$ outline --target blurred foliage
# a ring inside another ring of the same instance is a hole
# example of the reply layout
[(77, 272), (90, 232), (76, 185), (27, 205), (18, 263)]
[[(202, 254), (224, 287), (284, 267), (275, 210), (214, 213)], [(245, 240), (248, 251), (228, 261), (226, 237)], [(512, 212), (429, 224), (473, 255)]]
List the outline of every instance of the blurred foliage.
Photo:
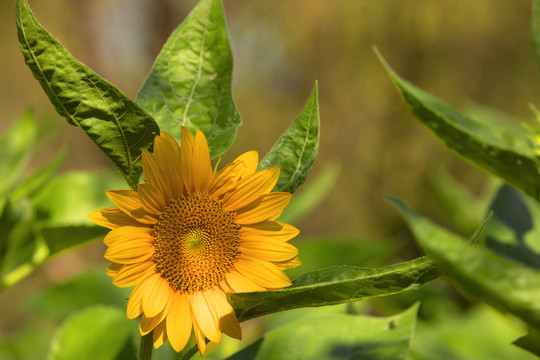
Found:
[[(319, 81), (320, 107), (323, 131), (315, 173), (324, 174), (327, 164), (334, 164), (343, 169), (335, 187), (309, 218), (292, 213), (304, 234), (337, 233), (344, 238), (317, 239), (318, 248), (300, 242), (299, 247), (306, 253), (304, 273), (315, 268), (321, 249), (328, 249), (325, 266), (348, 263), (359, 266), (378, 266), (390, 261), (388, 255), (403, 247), (404, 223), (381, 200), (381, 194), (390, 193), (406, 200), (414, 208), (470, 236), (487, 207), (494, 184), (484, 174), (447, 151), (411, 120), (370, 48), (375, 43), (395, 69), (407, 79), (460, 107), (471, 99), (525, 119), (531, 118), (526, 105), (540, 93), (540, 84), (530, 43), (530, 2), (451, 1), (433, 2), (410, 0), (399, 2), (347, 1), (337, 2), (288, 0), (265, 3), (226, 0), (225, 7), (235, 60), (233, 93), (244, 123), (231, 150), (223, 156), (224, 163), (250, 148), (265, 154), (297, 113), (315, 79)], [(46, 2), (30, 1), (45, 27), (59, 38), (74, 55), (134, 98), (164, 40), (196, 1), (99, 0), (90, 2), (54, 0)], [(124, 306), (127, 295), (118, 294), (100, 267), (97, 273), (74, 278), (70, 271), (81, 259), (101, 256), (102, 248), (85, 248), (60, 267), (61, 280), (52, 279), (54, 263), (0, 298), (0, 359), (29, 359), (47, 352), (50, 335), (67, 316), (83, 306), (98, 303)], [(430, 304), (451, 302), (447, 316), (422, 321), (413, 342), (412, 359), (460, 359), (468, 353), (480, 358), (528, 358), (522, 350), (505, 345), (519, 336), (484, 309), (460, 309), (462, 299), (432, 284), (417, 291), (429, 292), (428, 303), (420, 308), (420, 315), (429, 313)], [(19, 52), (13, 22), (13, 1), (0, 1), (0, 46), (6, 50), (0, 57), (0, 106), (0, 129), (3, 133), (28, 104), (35, 104), (39, 120), (57, 117), (24, 65)], [(74, 196), (102, 203), (102, 189), (119, 187), (106, 179), (119, 179), (118, 174), (103, 176), (68, 174), (51, 184), (66, 196), (58, 198), (62, 205), (51, 203), (46, 188), (36, 198), (44, 209), (54, 209), (57, 229), (49, 233), (50, 239), (63, 239), (62, 231), (75, 231), (68, 226), (84, 226), (84, 220), (76, 218), (87, 213), (67, 206)], [(42, 122), (43, 133), (59, 133), (70, 141), (62, 171), (111, 168), (106, 159), (83, 136), (56, 119)], [(372, 302), (379, 313), (387, 315), (410, 306), (411, 299), (392, 297), (394, 303)], [(31, 160), (26, 174), (43, 165), (58, 149), (54, 144)], [(468, 187), (464, 212), (458, 212), (457, 195)], [(157, 359), (171, 359), (170, 348), (163, 348), (155, 354)], [(500, 348), (488, 346), (487, 338), (498, 338)], [(225, 340), (220, 350), (242, 346)], [(416, 251), (409, 247), (399, 253), (408, 258)], [(487, 346), (473, 349), (473, 339)], [(66, 293), (72, 294), (67, 303), (60, 303)], [(365, 244), (375, 238), (382, 240), (372, 246)], [(21, 206), (16, 214), (20, 220), (25, 209)], [(91, 210), (103, 206), (87, 202)], [(494, 233), (504, 221), (493, 224)], [(54, 280), (57, 286), (45, 288)], [(89, 189), (87, 181), (97, 185)], [(260, 326), (262, 322), (244, 325)]]

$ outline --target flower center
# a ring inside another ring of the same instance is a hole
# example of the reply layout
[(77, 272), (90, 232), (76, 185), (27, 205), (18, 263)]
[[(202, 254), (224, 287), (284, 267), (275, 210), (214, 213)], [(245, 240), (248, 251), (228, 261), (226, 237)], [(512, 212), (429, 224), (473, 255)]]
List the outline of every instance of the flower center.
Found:
[(228, 272), (232, 270), (236, 259), (239, 253), (238, 247), (240, 225), (234, 222), (235, 213), (222, 210), (223, 206), (220, 200), (201, 194), (195, 193), (184, 195), (178, 199), (172, 200), (160, 216), (153, 230), (154, 243), (155, 247), (154, 257), (156, 262), (156, 270), (161, 276), (169, 281), (170, 286), (176, 290), (189, 293), (207, 290), (220, 283)]

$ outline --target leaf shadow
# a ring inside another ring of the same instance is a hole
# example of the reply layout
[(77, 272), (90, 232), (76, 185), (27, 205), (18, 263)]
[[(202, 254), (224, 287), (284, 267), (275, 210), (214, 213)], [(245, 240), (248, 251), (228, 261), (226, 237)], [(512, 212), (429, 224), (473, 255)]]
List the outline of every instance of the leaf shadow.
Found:
[(490, 206), (491, 211), (493, 211), (493, 220), (497, 221), (512, 231), (513, 235), (512, 242), (502, 240), (499, 232), (491, 230), (487, 232), (484, 240), (487, 247), (499, 254), (503, 256), (526, 266), (536, 269), (540, 269), (540, 254), (534, 251), (531, 247), (525, 240), (527, 234), (534, 229), (533, 216), (529, 207), (522, 194), (514, 188), (505, 184), (500, 187)]

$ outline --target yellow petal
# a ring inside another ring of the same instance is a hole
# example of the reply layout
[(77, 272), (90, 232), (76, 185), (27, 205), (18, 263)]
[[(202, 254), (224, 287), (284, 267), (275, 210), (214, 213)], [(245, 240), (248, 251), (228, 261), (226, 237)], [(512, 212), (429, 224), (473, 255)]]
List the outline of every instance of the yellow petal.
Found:
[(127, 317), (130, 319), (134, 319), (140, 315), (143, 312), (141, 300), (142, 301), (143, 288), (142, 283), (139, 283), (132, 292), (128, 301), (127, 310)]
[(204, 292), (199, 292), (191, 294), (191, 304), (194, 318), (195, 318), (198, 325), (206, 337), (211, 341), (215, 343), (219, 343), (221, 339), (221, 332), (219, 328), (219, 321), (214, 309), (210, 305), (207, 300)]
[(163, 311), (157, 315), (153, 317), (148, 317), (145, 313), (143, 316), (139, 324), (139, 328), (140, 332), (143, 336), (147, 334), (151, 331), (167, 317), (169, 309), (169, 303), (167, 303)]
[(264, 241), (242, 241), (239, 247), (240, 253), (247, 255), (249, 257), (269, 261), (283, 261), (293, 259), (298, 253), (298, 249), (285, 241), (265, 239)]
[(265, 291), (266, 288), (256, 284), (252, 281), (248, 279), (237, 271), (232, 271), (226, 275), (226, 281), (229, 286), (237, 293), (244, 292)]
[(297, 266), (301, 265), (301, 260), (297, 257), (287, 261), (279, 262), (274, 262), (274, 263), (278, 268), (282, 270), (286, 270), (297, 267)]
[(185, 188), (188, 194), (193, 192), (192, 171), (192, 164), (193, 144), (194, 140), (193, 136), (190, 131), (186, 128), (182, 126), (181, 129), (180, 143), (181, 165), (181, 174)]
[(106, 270), (106, 274), (111, 277), (113, 277), (121, 270), (124, 265), (122, 264), (115, 263), (113, 262)]
[(152, 214), (146, 209), (144, 207), (136, 191), (128, 190), (109, 190), (105, 192), (111, 200), (119, 209), (139, 222), (146, 224), (153, 224), (157, 222), (157, 218), (156, 214)]
[(197, 345), (201, 356), (205, 353), (206, 349), (206, 345), (205, 336), (202, 330), (199, 326), (196, 318), (194, 314), (193, 318), (193, 322), (194, 332), (196, 340)]
[(163, 321), (159, 324), (158, 324), (154, 330), (153, 335), (153, 344), (156, 349), (163, 345), (167, 339), (167, 334), (166, 330), (165, 321)]
[(155, 316), (162, 312), (166, 305), (171, 291), (168, 281), (163, 278), (157, 273), (150, 276), (144, 281), (145, 287), (143, 291), (142, 303), (144, 312), (146, 316), (151, 317)]
[(192, 172), (193, 188), (195, 192), (206, 193), (213, 178), (213, 172), (209, 154), (209, 151), (207, 141), (204, 135), (201, 131), (197, 130), (194, 138), (192, 160)]
[(117, 263), (126, 264), (132, 264), (148, 260), (154, 254), (154, 246), (151, 239), (140, 237), (142, 238), (131, 239), (127, 241), (118, 241), (109, 246), (105, 253), (104, 257), (109, 260)]
[(225, 293), (219, 289), (216, 289), (205, 292), (205, 297), (210, 305), (215, 311), (219, 320), (221, 331), (231, 337), (236, 339), (241, 340), (242, 336), (241, 329), (238, 321), (234, 312), (234, 310), (227, 300)]
[(295, 227), (285, 223), (274, 221), (265, 221), (260, 223), (243, 226), (240, 230), (240, 238), (247, 241), (251, 241), (258, 240), (263, 241), (267, 239), (287, 241), (298, 235), (300, 231)]
[(106, 208), (97, 210), (89, 214), (88, 217), (90, 220), (98, 225), (112, 229), (125, 226), (132, 226), (143, 227), (147, 225), (141, 223), (134, 219), (117, 208)]
[(235, 159), (235, 163), (236, 161), (240, 161), (242, 162), (244, 166), (240, 179), (244, 178), (244, 177), (254, 173), (256, 170), (258, 163), (258, 152), (256, 151), (250, 151), (241, 155)]
[(183, 192), (183, 182), (181, 174), (181, 162), (180, 147), (174, 138), (166, 132), (162, 131), (160, 136), (156, 137), (156, 140), (154, 144), (154, 153), (153, 157), (157, 165), (161, 170), (162, 178), (160, 178), (161, 188), (165, 190), (167, 195), (165, 199), (167, 203), (172, 199), (180, 197)]
[(142, 262), (123, 266), (123, 268), (114, 276), (113, 284), (119, 287), (128, 287), (133, 286), (138, 284), (148, 276), (155, 272), (155, 264), (150, 261), (144, 261)]
[(280, 270), (273, 264), (269, 262), (251, 258), (249, 258), (241, 254), (235, 264), (236, 270), (249, 279), (257, 284), (266, 288), (282, 288), (291, 285), (291, 282), (287, 275)]
[(192, 323), (192, 318), (189, 299), (187, 294), (176, 291), (171, 297), (169, 313), (166, 320), (167, 333), (171, 344), (175, 351), (180, 352), (186, 345), (191, 335)]
[(162, 213), (166, 206), (164, 198), (161, 192), (158, 188), (148, 182), (143, 184), (138, 184), (138, 193), (141, 201), (146, 209), (147, 209), (152, 213), (158, 215)]
[(245, 177), (238, 185), (237, 188), (223, 198), (224, 208), (225, 211), (234, 211), (244, 207), (256, 201), (261, 195), (269, 193), (273, 189), (279, 178), (279, 168), (273, 167), (255, 173)]
[(214, 177), (210, 187), (209, 194), (213, 197), (219, 197), (228, 192), (234, 189), (238, 183), (239, 179), (242, 174), (244, 170), (244, 166), (243, 162), (234, 162), (227, 165), (222, 169), (216, 173)]
[(117, 242), (129, 241), (132, 239), (147, 239), (152, 242), (151, 230), (153, 230), (149, 227), (143, 227), (125, 226), (122, 227), (113, 229), (106, 235), (103, 241), (105, 245), (110, 246)]
[(251, 205), (239, 210), (235, 220), (238, 224), (245, 225), (253, 224), (268, 220), (272, 220), (278, 217), (290, 201), (292, 194), (284, 192), (275, 192), (262, 196), (261, 200)]

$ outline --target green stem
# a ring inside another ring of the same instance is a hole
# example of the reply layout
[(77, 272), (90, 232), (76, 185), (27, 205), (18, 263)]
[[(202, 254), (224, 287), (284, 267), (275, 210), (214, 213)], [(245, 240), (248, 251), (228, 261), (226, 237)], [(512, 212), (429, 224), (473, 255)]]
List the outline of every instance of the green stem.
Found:
[(151, 332), (146, 335), (141, 337), (140, 349), (139, 354), (139, 360), (151, 360), (152, 358), (153, 344), (153, 333)]

